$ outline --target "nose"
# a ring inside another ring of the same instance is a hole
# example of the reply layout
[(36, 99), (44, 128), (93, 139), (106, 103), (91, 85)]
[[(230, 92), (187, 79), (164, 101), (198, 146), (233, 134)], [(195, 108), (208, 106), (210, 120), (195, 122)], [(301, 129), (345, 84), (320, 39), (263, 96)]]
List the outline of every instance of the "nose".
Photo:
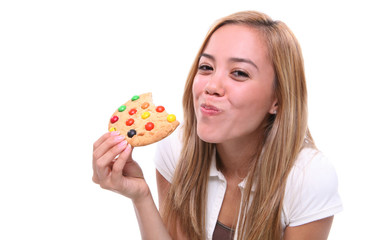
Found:
[(217, 73), (213, 73), (209, 78), (207, 83), (205, 87), (205, 92), (206, 94), (220, 97), (224, 95), (225, 91), (223, 81), (224, 79), (219, 72), (215, 72)]

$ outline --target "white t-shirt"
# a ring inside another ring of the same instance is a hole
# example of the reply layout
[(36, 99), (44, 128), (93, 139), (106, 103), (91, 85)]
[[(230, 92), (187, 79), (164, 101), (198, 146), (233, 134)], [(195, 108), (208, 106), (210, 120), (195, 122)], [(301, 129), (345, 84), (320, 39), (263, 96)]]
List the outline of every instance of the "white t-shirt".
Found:
[[(285, 192), (281, 221), (283, 230), (288, 226), (297, 226), (334, 215), (342, 210), (342, 203), (338, 193), (338, 179), (334, 167), (322, 153), (314, 149), (306, 148), (301, 151), (288, 177)], [(215, 153), (211, 162), (208, 186), (208, 200), (206, 206), (206, 230), (207, 239), (212, 239), (213, 232), (217, 221), (226, 190), (226, 180), (222, 173), (216, 169)], [(180, 128), (165, 139), (158, 143), (155, 160), (155, 164), (157, 169), (160, 173), (168, 182), (172, 182), (173, 175), (179, 158), (182, 147), (182, 143), (180, 139)], [(245, 179), (238, 186), (243, 189), (245, 185)]]

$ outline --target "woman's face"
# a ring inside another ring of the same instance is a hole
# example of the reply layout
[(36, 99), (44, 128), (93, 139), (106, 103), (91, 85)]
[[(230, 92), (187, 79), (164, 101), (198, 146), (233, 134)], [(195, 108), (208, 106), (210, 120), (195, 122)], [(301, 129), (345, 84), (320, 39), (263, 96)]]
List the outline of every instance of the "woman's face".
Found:
[(225, 25), (214, 32), (209, 41), (200, 58), (197, 73), (194, 79), (193, 88), (193, 92), (195, 112), (197, 120), (197, 131), (200, 138), (204, 141), (212, 143), (221, 143), (229, 141), (240, 141), (241, 143), (257, 136), (263, 131), (260, 126), (268, 113), (272, 114), (276, 108), (276, 100), (274, 96), (273, 82), (275, 77), (273, 68), (267, 53), (267, 48), (261, 35), (256, 29), (242, 25)]

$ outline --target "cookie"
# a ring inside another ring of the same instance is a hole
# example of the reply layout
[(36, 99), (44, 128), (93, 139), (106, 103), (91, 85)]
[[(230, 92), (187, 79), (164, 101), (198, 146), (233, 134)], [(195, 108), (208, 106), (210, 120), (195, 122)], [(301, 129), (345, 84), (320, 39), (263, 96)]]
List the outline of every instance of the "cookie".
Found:
[(109, 123), (109, 131), (116, 131), (120, 132), (120, 135), (124, 135), (129, 144), (134, 147), (143, 146), (154, 143), (161, 140), (171, 134), (177, 127), (179, 124), (174, 114), (168, 114), (163, 106), (154, 106), (151, 93), (146, 93), (141, 95), (135, 95), (128, 101), (117, 109), (112, 116)]

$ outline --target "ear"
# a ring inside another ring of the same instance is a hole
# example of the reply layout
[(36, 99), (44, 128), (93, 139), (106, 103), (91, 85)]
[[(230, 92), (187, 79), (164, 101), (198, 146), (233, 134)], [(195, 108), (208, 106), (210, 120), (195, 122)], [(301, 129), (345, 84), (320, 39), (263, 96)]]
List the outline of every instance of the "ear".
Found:
[(269, 111), (269, 114), (277, 114), (278, 106), (278, 100), (276, 97), (273, 102)]

